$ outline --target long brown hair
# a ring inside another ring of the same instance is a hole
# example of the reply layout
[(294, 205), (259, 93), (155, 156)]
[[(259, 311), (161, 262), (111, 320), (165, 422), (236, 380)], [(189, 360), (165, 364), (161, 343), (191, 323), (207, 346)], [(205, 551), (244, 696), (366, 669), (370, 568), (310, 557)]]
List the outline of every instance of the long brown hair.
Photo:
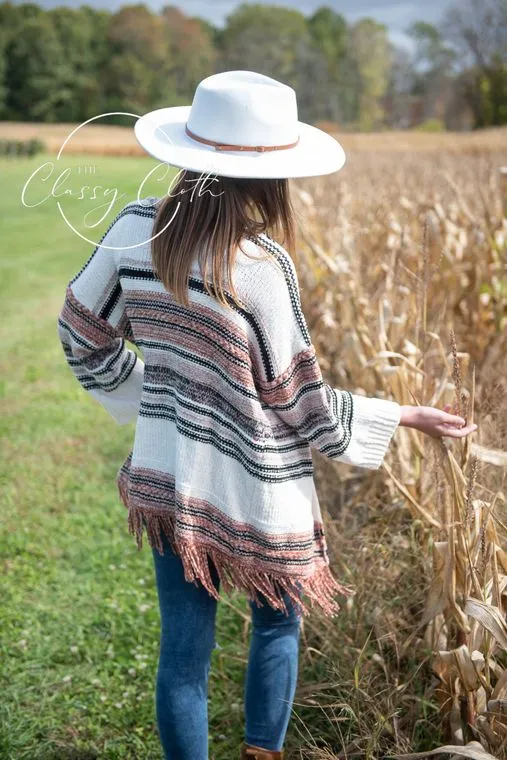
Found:
[[(231, 307), (227, 295), (239, 306), (243, 305), (234, 287), (232, 274), (236, 252), (242, 238), (266, 233), (275, 238), (281, 232), (280, 241), (292, 257), (295, 248), (294, 211), (290, 197), (288, 179), (231, 178), (217, 175), (207, 176), (188, 170), (181, 170), (172, 186), (158, 208), (153, 230), (152, 261), (156, 275), (180, 303), (189, 306), (188, 280), (194, 255), (198, 252), (205, 289), (226, 307)], [(211, 270), (211, 286), (206, 276), (209, 265)]]

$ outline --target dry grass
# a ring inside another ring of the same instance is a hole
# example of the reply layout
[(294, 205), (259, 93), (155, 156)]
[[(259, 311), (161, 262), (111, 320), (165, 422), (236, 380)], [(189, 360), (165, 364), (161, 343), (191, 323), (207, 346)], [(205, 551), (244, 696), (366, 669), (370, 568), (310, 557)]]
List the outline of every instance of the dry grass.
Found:
[[(436, 153), (444, 151), (456, 154), (501, 151), (507, 143), (507, 127), (467, 133), (443, 133), (438, 135), (411, 131), (388, 132), (365, 134), (340, 133), (336, 135), (347, 152), (372, 152), (386, 154), (404, 152)], [(65, 149), (66, 154), (76, 153), (108, 155), (142, 156), (146, 155), (136, 141), (132, 127), (134, 119), (130, 117), (124, 117), (126, 126), (109, 125), (100, 121), (83, 126), (71, 139)], [(25, 139), (38, 138), (43, 141), (49, 153), (57, 153), (65, 140), (78, 125), (74, 124), (55, 124), (0, 122), (0, 139)]]
[(299, 694), (299, 705), (319, 710), (337, 742), (315, 742), (314, 758), (381, 757), (449, 744), (455, 756), (507, 758), (507, 527), (504, 480), (507, 457), (506, 343), (507, 287), (505, 278), (507, 225), (500, 167), (507, 164), (507, 151), (487, 150), (430, 153), (354, 152), (340, 176), (298, 182), (296, 191), (301, 241), (298, 260), (303, 303), (325, 375), (335, 386), (395, 399), (401, 403), (443, 407), (447, 402), (480, 428), (467, 440), (437, 439), (400, 427), (381, 470), (373, 474), (319, 458), (316, 464), (319, 495), (327, 510), (330, 551), (337, 575), (356, 585), (357, 595), (346, 605), (338, 625), (319, 618), (306, 623), (306, 659), (320, 657), (326, 681)]

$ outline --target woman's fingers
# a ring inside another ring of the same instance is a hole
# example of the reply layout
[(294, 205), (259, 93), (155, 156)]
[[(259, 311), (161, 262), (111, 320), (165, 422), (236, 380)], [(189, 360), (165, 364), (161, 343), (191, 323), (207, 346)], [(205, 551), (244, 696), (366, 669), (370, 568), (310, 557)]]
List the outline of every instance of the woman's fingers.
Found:
[(460, 416), (450, 414), (443, 411), (440, 416), (441, 422), (442, 423), (454, 425), (464, 425), (466, 420)]
[(442, 429), (441, 435), (444, 436), (459, 438), (465, 437), (478, 429), (478, 426), (475, 424), (471, 424), (461, 428), (455, 428), (451, 427)]

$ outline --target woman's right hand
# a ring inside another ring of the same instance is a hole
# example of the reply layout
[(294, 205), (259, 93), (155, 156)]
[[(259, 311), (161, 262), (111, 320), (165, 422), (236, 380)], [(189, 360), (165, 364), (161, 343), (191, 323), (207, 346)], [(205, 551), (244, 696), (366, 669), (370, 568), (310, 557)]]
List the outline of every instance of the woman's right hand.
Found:
[(401, 406), (401, 414), (400, 425), (417, 429), (435, 438), (446, 436), (457, 438), (463, 438), (476, 431), (478, 427), (476, 424), (470, 424), (465, 426), (465, 421), (462, 417), (449, 413), (450, 404), (446, 404), (443, 411), (437, 408), (426, 406)]

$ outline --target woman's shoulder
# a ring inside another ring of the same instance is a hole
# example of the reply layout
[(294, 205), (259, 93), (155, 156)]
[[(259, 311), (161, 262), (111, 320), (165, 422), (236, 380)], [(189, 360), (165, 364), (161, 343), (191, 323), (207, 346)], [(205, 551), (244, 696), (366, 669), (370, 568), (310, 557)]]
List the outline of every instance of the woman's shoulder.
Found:
[(245, 238), (246, 244), (241, 246), (247, 253), (241, 257), (238, 278), (241, 285), (242, 296), (253, 311), (267, 313), (276, 308), (283, 310), (284, 305), (290, 308), (294, 299), (298, 299), (299, 289), (298, 279), (294, 263), (290, 254), (283, 246), (265, 233), (253, 237)]
[(264, 285), (277, 288), (299, 288), (296, 269), (290, 253), (279, 243), (264, 232), (255, 236), (244, 238), (241, 245), (244, 253), (240, 260), (240, 264), (246, 267), (250, 266), (252, 270), (252, 276), (262, 281)]
[(154, 220), (158, 210), (161, 199), (155, 196), (148, 196), (144, 198), (132, 201), (123, 206), (114, 219), (111, 226), (115, 225), (123, 219), (127, 220), (121, 226), (126, 226), (134, 224), (141, 220)]
[(100, 241), (99, 246), (112, 249), (114, 251), (130, 250), (151, 241), (151, 232), (160, 199), (153, 196), (149, 196), (129, 202), (118, 210), (110, 222)]
[(290, 258), (289, 254), (283, 246), (272, 238), (266, 233), (258, 233), (260, 234), (247, 236), (243, 237), (241, 241), (241, 248), (251, 254), (254, 259), (261, 261), (270, 261), (282, 258)]

